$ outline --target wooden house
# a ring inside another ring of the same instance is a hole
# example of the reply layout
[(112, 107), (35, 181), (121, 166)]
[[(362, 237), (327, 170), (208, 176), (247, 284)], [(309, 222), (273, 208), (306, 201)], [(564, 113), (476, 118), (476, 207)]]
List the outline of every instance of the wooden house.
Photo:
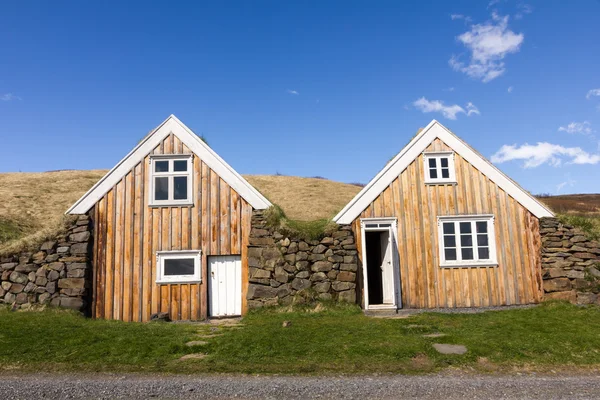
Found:
[(246, 310), (247, 274), (247, 246), (251, 225), (252, 210), (269, 208), (270, 202), (263, 196), (175, 116), (170, 116), (146, 137), (93, 187), (66, 212), (70, 214), (89, 214), (93, 221), (93, 243), (92, 317), (132, 321), (148, 321), (156, 313), (168, 313), (173, 320), (197, 320), (212, 317), (240, 315)]
[(553, 215), (551, 211), (441, 124), (434, 120), (425, 128), (358, 193), (333, 220), (340, 224), (351, 224), (355, 235), (362, 268), (358, 283), (362, 294), (361, 301), (365, 309), (430, 308), (453, 307), (480, 307), (537, 303), (543, 296), (541, 269), (539, 218)]

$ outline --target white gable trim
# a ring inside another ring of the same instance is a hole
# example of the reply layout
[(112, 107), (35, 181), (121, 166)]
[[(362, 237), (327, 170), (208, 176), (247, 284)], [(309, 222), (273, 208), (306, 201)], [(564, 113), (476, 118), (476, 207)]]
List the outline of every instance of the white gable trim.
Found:
[(353, 222), (408, 166), (437, 138), (443, 141), (458, 154), (471, 164), (538, 218), (555, 216), (550, 210), (526, 191), (513, 181), (487, 160), (479, 154), (436, 120), (432, 120), (425, 128), (410, 141), (408, 145), (381, 170), (333, 219), (338, 224), (349, 224)]
[(217, 174), (255, 209), (265, 209), (271, 206), (270, 202), (251, 185), (217, 154), (176, 117), (171, 115), (144, 139), (112, 169), (72, 206), (67, 210), (66, 214), (85, 214), (115, 185), (133, 168), (140, 162), (171, 133), (178, 137), (185, 145)]

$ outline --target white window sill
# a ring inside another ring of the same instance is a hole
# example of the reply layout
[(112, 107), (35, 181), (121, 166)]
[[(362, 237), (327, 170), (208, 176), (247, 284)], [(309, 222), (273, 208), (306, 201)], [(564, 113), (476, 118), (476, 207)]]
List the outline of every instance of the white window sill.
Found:
[(183, 203), (167, 203), (161, 204), (163, 203), (157, 203), (149, 204), (148, 206), (153, 208), (168, 207), (185, 207), (194, 206), (194, 202), (187, 202)]
[(159, 285), (178, 284), (199, 284), (203, 282), (200, 280), (195, 279), (193, 280), (185, 280), (161, 281), (155, 281), (155, 283)]
[(425, 181), (424, 183), (428, 185), (457, 185), (457, 182), (455, 181), (450, 180), (448, 181)]
[(470, 263), (466, 262), (456, 263), (448, 263), (440, 264), (441, 269), (442, 268), (460, 268), (481, 267), (497, 267), (499, 263), (492, 261), (487, 261), (489, 262), (484, 262)]

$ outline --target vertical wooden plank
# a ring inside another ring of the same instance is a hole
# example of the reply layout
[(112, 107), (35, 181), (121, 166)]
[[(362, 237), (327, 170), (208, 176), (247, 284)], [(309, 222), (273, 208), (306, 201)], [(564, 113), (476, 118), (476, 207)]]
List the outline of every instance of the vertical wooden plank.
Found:
[(219, 198), (220, 195), (219, 190), (219, 182), (220, 178), (216, 174), (211, 171), (210, 182), (210, 246), (212, 255), (219, 255), (220, 229), (219, 222), (219, 207), (220, 203)]
[(542, 272), (541, 261), (541, 240), (539, 222), (537, 218), (530, 213), (528, 213), (530, 225), (529, 231), (531, 235), (530, 244), (531, 247), (530, 254), (532, 258), (532, 265), (534, 269), (536, 301), (539, 302), (543, 300)]
[[(170, 227), (171, 225), (171, 214), (169, 208), (161, 208), (161, 221), (162, 225), (161, 232), (161, 250), (166, 251), (172, 250), (170, 241), (171, 237), (170, 233), (171, 233)], [(170, 312), (170, 296), (169, 285), (162, 284), (158, 287), (160, 288), (160, 300), (159, 302), (160, 312)]]
[(219, 239), (220, 243), (219, 250), (219, 254), (222, 255), (231, 254), (231, 246), (230, 242), (231, 238), (230, 215), (230, 189), (228, 184), (220, 178), (219, 180), (219, 213), (218, 215), (220, 228), (219, 231)]
[(118, 183), (116, 189), (116, 204), (115, 209), (116, 213), (115, 236), (115, 255), (114, 259), (115, 261), (113, 290), (114, 295), (113, 302), (113, 319), (122, 320), (122, 301), (123, 297), (122, 288), (123, 251), (124, 237), (123, 239), (124, 227), (124, 203), (125, 181), (124, 179)]
[(413, 190), (412, 182), (409, 179), (409, 174), (407, 169), (401, 174), (403, 201), (404, 219), (405, 230), (407, 234), (405, 237), (405, 247), (407, 262), (405, 273), (406, 286), (405, 295), (405, 302), (408, 308), (418, 308), (418, 301), (416, 298), (416, 270), (414, 250), (413, 244), (414, 240), (414, 214), (412, 211), (411, 194)]
[[(211, 175), (210, 170), (205, 163), (202, 163), (202, 197), (201, 201), (202, 205), (201, 210), (202, 256), (202, 271), (203, 283), (200, 288), (199, 296), (200, 310), (200, 318), (205, 320), (208, 316), (208, 293), (207, 289), (209, 276), (207, 272), (208, 268), (207, 263), (207, 256), (210, 251), (210, 230), (211, 226), (210, 219), (210, 199), (211, 195), (210, 190), (211, 186), (210, 183)], [(246, 279), (242, 279), (243, 283)]]
[(98, 212), (97, 222), (94, 226), (96, 236), (98, 241), (96, 249), (97, 255), (97, 261), (96, 268), (98, 272), (97, 275), (97, 288), (95, 298), (95, 318), (105, 318), (104, 309), (105, 289), (106, 263), (106, 248), (107, 216), (106, 214), (107, 198), (106, 194), (98, 203), (96, 207)]
[(125, 183), (123, 197), (123, 220), (122, 251), (121, 286), (121, 299), (122, 303), (121, 310), (121, 319), (127, 322), (131, 321), (131, 301), (132, 297), (131, 288), (131, 258), (132, 260), (131, 249), (133, 244), (131, 238), (133, 233), (132, 226), (133, 203), (132, 198), (132, 190), (134, 187), (132, 180), (133, 175), (130, 171), (124, 178)]
[(161, 293), (160, 286), (156, 283), (157, 277), (157, 261), (156, 252), (162, 250), (162, 211), (158, 208), (152, 208), (152, 224), (153, 228), (152, 239), (152, 250), (150, 259), (151, 269), (151, 312), (152, 314), (160, 312), (160, 303)]
[(152, 290), (154, 283), (151, 279), (151, 275), (153, 248), (153, 223), (152, 219), (153, 213), (148, 204), (148, 197), (146, 194), (146, 187), (145, 182), (148, 182), (150, 174), (148, 166), (148, 158), (146, 158), (142, 164), (142, 169), (141, 173), (142, 181), (140, 184), (141, 188), (141, 197), (143, 220), (140, 232), (141, 240), (140, 246), (142, 253), (142, 261), (141, 304), (142, 321), (149, 321), (151, 316)]
[(143, 194), (142, 185), (143, 176), (142, 171), (144, 162), (143, 161), (134, 168), (134, 214), (133, 237), (132, 248), (133, 246), (133, 257), (132, 266), (133, 270), (132, 279), (132, 291), (133, 295), (132, 304), (132, 320), (137, 321), (142, 321), (142, 291), (141, 293), (143, 275), (141, 270), (143, 266), (142, 261), (142, 257), (143, 249), (142, 245), (143, 231), (142, 233), (143, 225), (144, 213), (142, 201)]
[(398, 243), (400, 266), (400, 280), (402, 292), (401, 294), (403, 306), (409, 303), (408, 297), (409, 287), (408, 272), (409, 264), (406, 245), (407, 238), (406, 221), (404, 210), (404, 187), (402, 183), (401, 175), (394, 180), (392, 187), (395, 193), (394, 200), (394, 207), (396, 214), (398, 217)]
[(241, 220), (240, 205), (240, 199), (238, 194), (234, 190), (230, 190), (231, 196), (230, 203), (229, 207), (230, 211), (229, 219), (230, 223), (231, 239), (230, 243), (231, 249), (230, 248), (231, 254), (240, 254), (241, 250), (240, 235), (240, 225)]
[(504, 192), (496, 186), (495, 187), (498, 209), (498, 217), (496, 223), (498, 224), (499, 232), (497, 243), (497, 253), (499, 257), (502, 256), (503, 264), (502, 263), (505, 282), (507, 301), (507, 305), (512, 305), (517, 304), (517, 300), (515, 297), (516, 290), (515, 290), (512, 267), (512, 259), (509, 253), (508, 255), (506, 245), (510, 243), (509, 227), (506, 214), (506, 204)]
[(513, 237), (516, 242), (516, 246), (513, 246), (516, 262), (515, 266), (517, 273), (519, 284), (519, 292), (521, 295), (521, 304), (527, 304), (531, 303), (530, 281), (528, 271), (526, 248), (527, 239), (525, 235), (523, 222), (524, 216), (522, 207), (511, 197), (509, 197), (510, 203), (510, 210), (513, 221), (513, 228), (515, 232)]
[(417, 258), (419, 267), (420, 267), (423, 279), (420, 285), (421, 289), (421, 295), (423, 300), (420, 304), (425, 308), (433, 307), (435, 301), (434, 294), (434, 290), (431, 273), (431, 267), (429, 263), (428, 251), (431, 251), (431, 245), (427, 240), (428, 236), (425, 231), (428, 231), (428, 225), (426, 207), (426, 189), (423, 180), (424, 173), (423, 168), (423, 157), (421, 154), (417, 159), (412, 170), (415, 175), (411, 175), (416, 186), (416, 203), (418, 219), (418, 241)]

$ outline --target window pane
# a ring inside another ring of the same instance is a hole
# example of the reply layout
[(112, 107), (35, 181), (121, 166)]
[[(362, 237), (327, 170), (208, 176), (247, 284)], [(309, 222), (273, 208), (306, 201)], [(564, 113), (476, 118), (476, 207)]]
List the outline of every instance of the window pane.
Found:
[(455, 226), (453, 222), (449, 222), (447, 223), (443, 223), (443, 233), (446, 234), (454, 234), (455, 232)]
[(430, 178), (433, 179), (437, 179), (437, 170), (435, 169), (431, 169), (429, 170), (430, 172)]
[(479, 221), (477, 222), (476, 223), (476, 227), (477, 233), (487, 233), (487, 222), (485, 221)]
[(155, 196), (155, 200), (168, 200), (168, 177), (156, 177), (154, 182), (155, 182), (154, 188)]
[(447, 235), (445, 236), (444, 237), (444, 247), (456, 247), (456, 242), (454, 234), (449, 236)]
[(187, 198), (187, 182), (188, 178), (186, 176), (180, 177), (182, 176), (177, 176), (173, 178), (174, 184), (174, 200), (186, 200)]
[(442, 168), (442, 178), (447, 179), (449, 178), (449, 169), (447, 168)]
[(457, 259), (456, 256), (456, 249), (445, 249), (445, 260), (448, 261), (454, 261)]
[(183, 171), (187, 171), (188, 160), (176, 160), (173, 162), (174, 166), (174, 171), (179, 172)]
[(461, 235), (461, 247), (467, 246), (471, 246), (473, 245), (472, 240), (472, 236), (470, 235)]
[(168, 172), (169, 170), (169, 161), (165, 161), (167, 160), (163, 161), (155, 161), (155, 172)]
[(473, 260), (473, 249), (471, 248), (463, 248), (461, 249), (462, 259), (465, 260)]
[(444, 157), (445, 158), (440, 158), (441, 166), (443, 168), (448, 168), (448, 158)]
[(477, 245), (480, 246), (488, 246), (488, 237), (486, 233), (486, 235), (478, 234), (477, 237)]
[(471, 223), (469, 222), (460, 222), (460, 233), (462, 234), (466, 234), (471, 233)]
[(487, 260), (490, 258), (489, 255), (489, 248), (485, 247), (482, 247), (478, 249), (478, 255), (480, 260)]
[(428, 159), (429, 165), (429, 167), (435, 169), (436, 167), (436, 159), (434, 158), (430, 158)]
[(181, 275), (194, 275), (194, 258), (182, 258), (180, 259), (164, 259), (164, 276)]

